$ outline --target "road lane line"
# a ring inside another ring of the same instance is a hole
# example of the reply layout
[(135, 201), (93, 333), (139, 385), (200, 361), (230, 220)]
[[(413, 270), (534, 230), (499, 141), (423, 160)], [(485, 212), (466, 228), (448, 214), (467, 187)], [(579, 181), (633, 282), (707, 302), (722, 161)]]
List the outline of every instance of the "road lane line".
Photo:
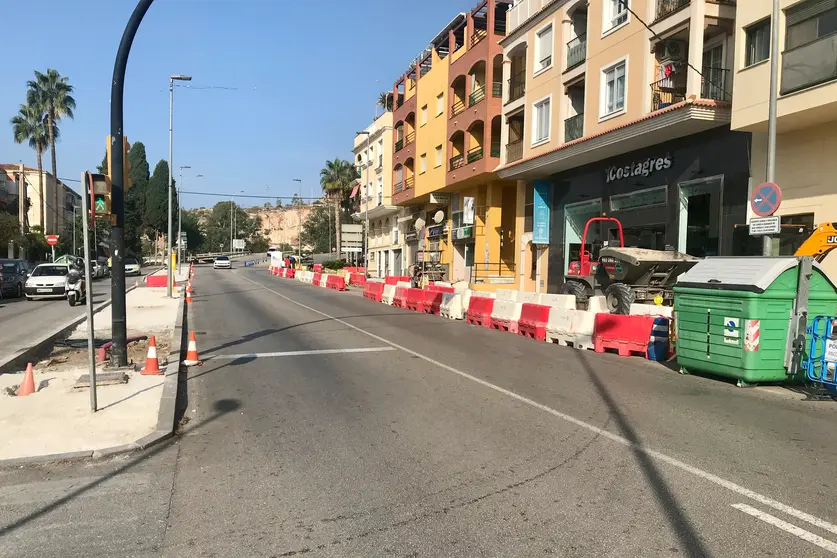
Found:
[(205, 361), (210, 360), (233, 360), (243, 358), (261, 358), (284, 357), (302, 356), (311, 355), (323, 355), (353, 353), (370, 353), (392, 351), (398, 350), (396, 348), (389, 346), (385, 347), (359, 348), (337, 349), (309, 350), (296, 351), (235, 354), (227, 354), (211, 355), (204, 358)]
[(732, 507), (740, 511), (771, 525), (785, 531), (832, 553), (837, 554), (837, 543), (832, 542), (817, 535), (780, 519), (743, 503), (732, 504)]
[(321, 311), (298, 302), (260, 283), (236, 273), (242, 279), (261, 286), (266, 290), (298, 306), (320, 315), (439, 367), (488, 388), (606, 438), (623, 445), (629, 447), (730, 491), (741, 496), (746, 497), (829, 532), (837, 534), (837, 526), (822, 519), (768, 497), (721, 477), (688, 464), (675, 458), (631, 441), (623, 437), (551, 408), (528, 398), (445, 364), (372, 333)]

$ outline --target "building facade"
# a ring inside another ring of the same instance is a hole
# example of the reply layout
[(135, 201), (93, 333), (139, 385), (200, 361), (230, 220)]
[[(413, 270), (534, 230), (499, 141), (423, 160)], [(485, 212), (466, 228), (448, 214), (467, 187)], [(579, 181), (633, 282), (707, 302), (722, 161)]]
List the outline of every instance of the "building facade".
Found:
[[(23, 174), (26, 186), (26, 196), (30, 203), (27, 217), (29, 226), (43, 226), (44, 234), (62, 234), (67, 226), (72, 226), (74, 212), (73, 207), (80, 207), (81, 199), (79, 194), (46, 171), (41, 171), (41, 178), (44, 194), (42, 200), (40, 192), (38, 169), (23, 166)], [(6, 183), (13, 183), (17, 194), (20, 172), (20, 165), (12, 164), (0, 164), (0, 173), (4, 173), (6, 177)]]
[[(821, 0), (782, 0), (779, 24), (779, 95), (777, 111), (776, 180), (782, 190), (782, 202), (777, 212), (783, 224), (781, 234), (772, 239), (771, 253), (778, 255), (792, 255), (816, 223), (837, 222), (837, 156), (837, 128), (833, 125), (837, 118), (837, 2)], [(732, 129), (752, 133), (752, 185), (765, 181), (767, 160), (767, 130), (770, 70), (770, 46), (772, 2), (768, 0), (738, 1), (736, 8), (736, 42), (734, 66), (735, 74)], [(831, 253), (823, 262), (824, 270), (833, 278), (837, 278), (837, 255)]]

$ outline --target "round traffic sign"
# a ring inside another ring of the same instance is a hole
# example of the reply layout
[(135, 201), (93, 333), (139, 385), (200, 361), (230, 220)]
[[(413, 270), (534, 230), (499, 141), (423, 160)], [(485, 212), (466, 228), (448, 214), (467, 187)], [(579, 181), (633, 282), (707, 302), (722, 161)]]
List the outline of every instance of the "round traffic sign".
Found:
[(46, 241), (48, 245), (53, 246), (57, 245), (59, 239), (59, 235), (47, 235), (46, 237)]
[(781, 189), (777, 184), (769, 182), (765, 182), (754, 188), (750, 202), (753, 212), (760, 217), (766, 217), (772, 215), (780, 206), (782, 199)]

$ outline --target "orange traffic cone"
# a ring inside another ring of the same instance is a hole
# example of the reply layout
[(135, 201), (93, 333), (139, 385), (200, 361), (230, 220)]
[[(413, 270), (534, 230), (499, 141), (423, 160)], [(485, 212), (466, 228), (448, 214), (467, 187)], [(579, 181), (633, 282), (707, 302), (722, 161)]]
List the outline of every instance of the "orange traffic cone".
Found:
[(191, 285), (191, 281), (188, 281), (187, 284), (186, 292), (188, 293), (192, 293), (193, 291), (193, 289)]
[(21, 384), (18, 389), (17, 395), (18, 397), (25, 396), (35, 393), (35, 389), (33, 367), (31, 363), (28, 363), (25, 373), (24, 378)]
[(201, 365), (202, 363), (199, 359), (197, 350), (195, 333), (192, 329), (190, 332), (188, 345), (187, 350), (186, 358), (183, 363), (184, 365), (188, 366)]
[(159, 367), (156, 346), (156, 340), (155, 336), (151, 336), (149, 342), (145, 366), (141, 371), (141, 375), (161, 375), (162, 373)]
[(187, 289), (186, 296), (186, 304), (192, 305), (192, 292), (188, 290)]

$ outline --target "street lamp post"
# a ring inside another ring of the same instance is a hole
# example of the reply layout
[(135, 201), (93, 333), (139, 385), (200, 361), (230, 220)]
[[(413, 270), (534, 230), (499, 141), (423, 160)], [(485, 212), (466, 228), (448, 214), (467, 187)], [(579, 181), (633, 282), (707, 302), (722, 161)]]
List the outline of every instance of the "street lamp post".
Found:
[[(298, 252), (298, 256), (301, 262), (301, 209), (302, 201), (301, 197), (298, 197)], [(302, 180), (294, 177), (293, 182), (297, 182), (300, 183), (300, 195), (302, 192)]]
[(169, 169), (168, 190), (168, 214), (167, 257), (167, 297), (172, 298), (172, 282), (173, 266), (171, 261), (173, 252), (172, 245), (172, 191), (173, 169), (172, 164), (173, 136), (173, 81), (191, 81), (192, 77), (184, 75), (171, 75), (169, 79), (170, 81), (170, 102), (169, 135), (169, 156), (168, 165)]
[[(73, 204), (73, 255), (75, 256), (77, 255), (76, 240), (76, 215), (77, 211), (80, 207)], [(95, 226), (94, 229), (95, 232)]]
[(369, 276), (369, 252), (368, 248), (369, 236), (369, 202), (371, 195), (370, 191), (366, 191), (368, 189), (369, 169), (371, 165), (371, 160), (369, 160), (369, 152), (371, 137), (371, 133), (368, 131), (361, 131), (356, 134), (359, 135), (366, 135), (366, 161), (364, 164), (366, 167), (366, 181), (363, 186), (363, 188), (366, 193), (364, 197), (365, 205), (364, 250), (364, 272), (367, 277)]
[(178, 248), (177, 259), (177, 265), (179, 270), (182, 259), (182, 201), (181, 197), (183, 177), (183, 169), (191, 169), (191, 166), (180, 166), (180, 179), (178, 183), (178, 227), (177, 244)]

